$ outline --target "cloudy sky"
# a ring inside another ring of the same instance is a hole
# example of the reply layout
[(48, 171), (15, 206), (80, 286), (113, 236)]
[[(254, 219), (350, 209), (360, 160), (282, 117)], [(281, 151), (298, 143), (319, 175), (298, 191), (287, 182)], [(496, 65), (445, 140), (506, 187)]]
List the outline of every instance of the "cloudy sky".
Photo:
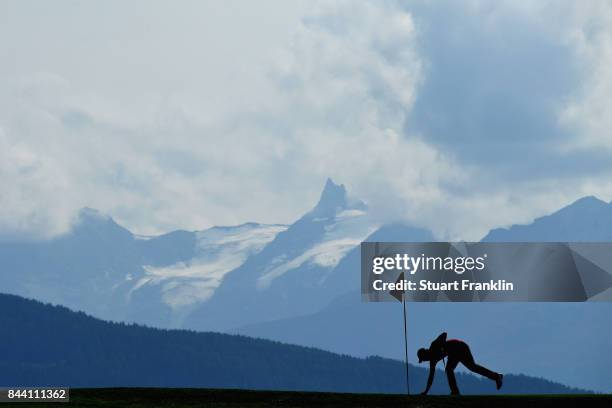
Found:
[(327, 176), (346, 185), (351, 194), (367, 201), (377, 217), (403, 220), (431, 228), (440, 238), (479, 239), (490, 227), (527, 222), (587, 194), (609, 201), (612, 195), (612, 6), (609, 2), (513, 1), (384, 2), (306, 1), (12, 1), (0, 0), (0, 237), (44, 238), (68, 230), (77, 210), (85, 205), (103, 210), (134, 231), (145, 234), (247, 222), (291, 222), (315, 204)]

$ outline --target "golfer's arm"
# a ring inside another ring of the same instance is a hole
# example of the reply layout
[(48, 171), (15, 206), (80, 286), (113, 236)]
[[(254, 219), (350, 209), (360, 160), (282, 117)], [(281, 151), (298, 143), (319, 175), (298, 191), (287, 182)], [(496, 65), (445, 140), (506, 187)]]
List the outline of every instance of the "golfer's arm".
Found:
[(432, 385), (435, 373), (435, 368), (436, 364), (434, 362), (430, 362), (430, 367), (429, 374), (427, 382), (427, 387), (426, 385), (425, 393), (427, 393), (430, 389)]

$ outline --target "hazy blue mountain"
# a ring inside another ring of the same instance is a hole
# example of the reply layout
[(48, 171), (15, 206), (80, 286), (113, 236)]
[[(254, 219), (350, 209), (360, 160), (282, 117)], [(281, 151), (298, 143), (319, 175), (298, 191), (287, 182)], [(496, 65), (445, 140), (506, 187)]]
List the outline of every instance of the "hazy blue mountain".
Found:
[[(569, 384), (608, 392), (612, 391), (612, 381), (609, 375), (612, 364), (612, 354), (600, 351), (609, 349), (612, 330), (609, 317), (612, 312), (612, 305), (608, 303), (582, 303), (574, 304), (552, 303), (415, 303), (408, 305), (411, 360), (421, 345), (427, 345), (440, 331), (448, 331), (450, 336), (464, 339), (472, 345), (476, 357), (484, 363), (506, 372), (523, 372), (552, 379)], [(328, 350), (360, 356), (376, 354), (392, 358), (402, 358), (402, 311), (399, 303), (374, 304), (361, 302), (359, 291), (355, 291), (337, 299), (326, 308), (312, 315), (241, 327), (237, 332), (249, 335), (322, 348)], [(528, 225), (493, 230), (483, 239), (487, 241), (609, 241), (612, 237), (612, 205), (592, 197), (586, 197), (548, 216), (538, 218)], [(379, 241), (411, 241), (411, 234), (384, 238)]]
[[(131, 320), (142, 323), (152, 322), (157, 327), (180, 327), (185, 316), (200, 305), (206, 303), (221, 284), (226, 274), (242, 265), (249, 257), (262, 249), (279, 233), (287, 228), (283, 225), (265, 225), (254, 223), (247, 223), (238, 226), (228, 227), (214, 227), (204, 231), (192, 233), (193, 247), (192, 254), (185, 259), (174, 257), (171, 263), (167, 261), (154, 263), (151, 257), (143, 267), (145, 274), (132, 285), (128, 297), (130, 305), (137, 305), (144, 309)], [(162, 246), (157, 254), (169, 249), (161, 241), (165, 236), (140, 241), (140, 245), (150, 251)], [(155, 311), (149, 309), (158, 305), (168, 307), (170, 311), (168, 322), (149, 320)]]
[[(225, 334), (153, 329), (140, 326), (106, 322), (60, 307), (52, 306), (10, 295), (0, 295), (0, 325), (3, 329), (0, 345), (3, 357), (0, 361), (0, 385), (7, 386), (132, 387), (194, 387), (354, 392), (399, 393), (404, 391), (404, 367), (402, 362), (373, 357), (361, 359), (314, 349)], [(505, 377), (504, 393), (566, 393), (579, 391), (541, 379), (509, 375)], [(458, 381), (463, 393), (496, 393), (493, 383), (470, 375), (460, 375)], [(422, 368), (410, 367), (412, 390), (420, 390), (425, 382), (426, 371)], [(442, 372), (438, 372), (431, 393), (448, 393), (446, 382)]]
[(120, 321), (134, 321), (156, 326), (171, 327), (178, 326), (183, 316), (198, 303), (206, 300), (221, 282), (224, 274), (237, 267), (249, 256), (262, 248), (286, 227), (281, 225), (264, 225), (253, 223), (232, 227), (217, 227), (198, 232), (178, 231), (154, 237), (136, 236), (109, 217), (93, 209), (82, 209), (71, 232), (49, 240), (30, 242), (0, 242), (0, 262), (3, 272), (0, 276), (0, 284), (5, 292), (11, 293), (67, 306), (106, 319)]
[[(343, 185), (337, 185), (328, 179), (317, 205), (310, 211), (282, 232), (260, 252), (252, 256), (238, 268), (227, 274), (221, 285), (209, 301), (203, 304), (186, 319), (185, 327), (203, 330), (225, 330), (252, 323), (302, 315), (318, 311), (336, 297), (352, 289), (357, 289), (360, 283), (359, 268), (354, 267), (355, 261), (345, 261), (345, 257), (359, 246), (378, 226), (368, 215), (366, 206), (360, 201), (351, 202)], [(352, 262), (351, 267), (345, 266), (346, 262)]]
[(603, 242), (612, 241), (612, 205), (592, 196), (582, 198), (552, 214), (535, 219), (530, 225), (514, 225), (509, 228), (500, 228), (490, 231), (481, 241), (488, 242), (572, 242), (581, 242), (598, 241)]
[(349, 280), (337, 274), (345, 256), (379, 226), (371, 219), (363, 202), (349, 199), (345, 188), (327, 179), (319, 201), (314, 208), (290, 226), (249, 223), (232, 227), (216, 227), (203, 231), (176, 231), (159, 236), (150, 237), (134, 235), (111, 218), (93, 209), (82, 209), (71, 231), (61, 237), (35, 242), (0, 242), (0, 263), (7, 272), (0, 277), (0, 282), (6, 292), (64, 305), (109, 320), (135, 322), (161, 327), (190, 327), (200, 329), (228, 329), (248, 323), (304, 314), (319, 310), (335, 297), (359, 285), (358, 271)]
[(95, 315), (110, 317), (119, 312), (115, 309), (115, 296), (120, 297), (126, 293), (126, 276), (137, 277), (143, 273), (133, 237), (131, 233), (115, 223), (112, 219), (90, 209), (84, 209), (80, 214), (78, 220), (70, 233), (48, 241), (7, 243), (0, 244), (0, 262), (3, 272), (0, 278), (0, 283), (4, 291), (65, 305), (87, 311)]

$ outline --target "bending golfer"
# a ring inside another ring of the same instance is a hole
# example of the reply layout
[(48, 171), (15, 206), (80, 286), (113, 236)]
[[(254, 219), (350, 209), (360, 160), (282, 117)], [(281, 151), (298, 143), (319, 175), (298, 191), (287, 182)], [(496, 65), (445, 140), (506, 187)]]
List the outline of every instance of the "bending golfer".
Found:
[(435, 369), (437, 362), (448, 356), (448, 362), (445, 368), (449, 386), (453, 395), (458, 395), (459, 391), (457, 387), (454, 371), (458, 363), (461, 363), (467, 368), (472, 371), (490, 379), (496, 382), (496, 386), (498, 390), (502, 387), (503, 375), (492, 371), (475, 363), (474, 359), (467, 344), (460, 340), (447, 340), (447, 333), (442, 333), (437, 339), (432, 342), (429, 349), (420, 348), (417, 352), (419, 363), (426, 361), (430, 361), (430, 369), (426, 388), (422, 395), (426, 395), (430, 389), (435, 375)]

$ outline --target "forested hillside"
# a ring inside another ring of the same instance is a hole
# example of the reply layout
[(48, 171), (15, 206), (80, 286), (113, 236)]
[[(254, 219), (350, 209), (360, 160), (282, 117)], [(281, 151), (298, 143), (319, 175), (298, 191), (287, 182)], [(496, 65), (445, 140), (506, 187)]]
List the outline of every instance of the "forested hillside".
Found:
[[(0, 350), (2, 357), (0, 364), (0, 386), (137, 387), (193, 387), (390, 393), (401, 393), (405, 391), (404, 367), (401, 362), (373, 357), (364, 359), (340, 355), (315, 349), (233, 335), (175, 330), (163, 330), (103, 321), (57, 306), (52, 306), (10, 295), (0, 295)], [(563, 393), (575, 391), (564, 386), (531, 377), (506, 375), (504, 393)], [(493, 383), (463, 373), (458, 378), (463, 393), (496, 393)], [(411, 367), (411, 387), (417, 392), (424, 385), (426, 372), (423, 368)], [(446, 378), (439, 371), (432, 393), (447, 393)]]

